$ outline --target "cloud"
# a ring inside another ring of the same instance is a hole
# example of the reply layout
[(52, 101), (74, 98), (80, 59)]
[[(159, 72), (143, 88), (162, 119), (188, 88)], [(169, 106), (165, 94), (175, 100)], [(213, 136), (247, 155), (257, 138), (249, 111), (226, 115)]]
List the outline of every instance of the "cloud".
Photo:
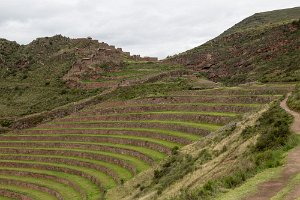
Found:
[(193, 47), (197, 46), (214, 37), (244, 18), (257, 12), (299, 6), (298, 0), (291, 0), (287, 1), (277, 0), (245, 0), (241, 1), (225, 0), (212, 0), (208, 1), (194, 0), (115, 0), (108, 1), (103, 0), (1, 0), (0, 5), (0, 37), (6, 38), (24, 44), (31, 42), (34, 38), (61, 34), (70, 37), (84, 37), (91, 36), (96, 39), (118, 46), (133, 53), (138, 54), (163, 57), (184, 51)]

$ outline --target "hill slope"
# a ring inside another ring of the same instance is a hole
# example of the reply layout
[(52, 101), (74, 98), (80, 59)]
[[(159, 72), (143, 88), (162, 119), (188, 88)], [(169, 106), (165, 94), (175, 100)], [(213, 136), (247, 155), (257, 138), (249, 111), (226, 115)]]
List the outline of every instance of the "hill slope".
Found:
[(8, 126), (20, 117), (51, 110), (55, 108), (93, 96), (98, 95), (103, 91), (110, 90), (119, 86), (123, 86), (136, 84), (143, 80), (151, 80), (160, 74), (170, 72), (181, 68), (175, 65), (169, 65), (158, 63), (155, 58), (132, 56), (127, 52), (123, 52), (121, 48), (116, 48), (103, 42), (99, 42), (90, 38), (71, 39), (60, 35), (52, 37), (39, 38), (27, 45), (20, 45), (15, 42), (9, 41), (4, 39), (0, 39), (0, 126)]
[[(278, 175), (288, 150), (297, 145), (298, 141), (289, 129), (292, 119), (286, 112), (279, 107), (279, 101), (294, 89), (295, 83), (249, 83), (227, 88), (222, 84), (203, 79), (202, 74), (212, 79), (236, 84), (246, 81), (298, 81), (299, 21), (293, 21), (298, 15), (298, 8), (294, 9), (258, 14), (240, 23), (217, 38), (198, 48), (168, 59), (171, 64), (159, 62), (154, 58), (142, 58), (130, 55), (122, 50), (91, 39), (71, 39), (60, 36), (49, 38), (40, 38), (24, 46), (2, 39), (0, 43), (0, 74), (2, 78), (0, 84), (3, 91), (1, 116), (16, 117), (55, 108), (47, 113), (52, 116), (48, 118), (41, 114), (31, 115), (18, 120), (13, 127), (22, 130), (14, 130), (0, 135), (0, 198), (39, 199), (47, 200), (58, 199), (99, 200), (97, 199), (125, 200), (176, 199), (180, 200), (241, 199), (255, 193), (257, 185)], [(299, 85), (288, 103), (297, 109)], [(0, 120), (1, 126), (10, 126), (10, 121)], [(26, 126), (27, 122), (38, 122), (38, 126)], [(182, 67), (179, 63), (188, 66), (192, 71)], [(74, 102), (63, 107), (57, 107), (69, 102)], [(78, 102), (73, 101), (95, 95)], [(298, 178), (293, 175), (291, 182)]]
[(274, 11), (256, 14), (248, 18), (237, 24), (216, 38), (200, 46), (183, 53), (167, 59), (166, 61), (175, 63), (179, 63), (189, 68), (199, 72), (216, 81), (221, 81), (232, 84), (255, 81), (269, 82), (286, 81), (299, 81), (300, 79), (300, 24), (300, 7), (296, 8)]

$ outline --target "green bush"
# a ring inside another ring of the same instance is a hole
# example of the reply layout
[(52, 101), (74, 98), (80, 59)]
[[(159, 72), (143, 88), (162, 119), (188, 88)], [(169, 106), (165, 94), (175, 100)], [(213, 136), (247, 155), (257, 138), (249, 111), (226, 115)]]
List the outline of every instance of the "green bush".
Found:
[(3, 127), (10, 127), (13, 122), (10, 120), (2, 119), (4, 120), (0, 120), (0, 125)]
[(154, 171), (154, 177), (152, 181), (152, 185), (157, 185), (158, 192), (160, 193), (168, 186), (176, 180), (177, 180), (183, 177), (190, 172), (194, 171), (194, 162), (195, 164), (196, 159), (189, 155), (185, 155), (177, 153), (169, 157), (163, 164), (161, 168)]
[(260, 136), (257, 141), (255, 148), (256, 151), (265, 151), (271, 149), (276, 149), (281, 147), (285, 145), (288, 141), (288, 139), (291, 134), (289, 127), (292, 121), (292, 118), (282, 109), (277, 105), (272, 107), (271, 107), (269, 111), (263, 114), (261, 118), (258, 120), (259, 124), (260, 125), (257, 125), (253, 131), (257, 132), (255, 133), (260, 133)]
[(287, 104), (288, 102), (288, 106), (292, 109), (296, 111), (300, 112), (300, 83), (296, 85), (295, 90), (289, 98)]

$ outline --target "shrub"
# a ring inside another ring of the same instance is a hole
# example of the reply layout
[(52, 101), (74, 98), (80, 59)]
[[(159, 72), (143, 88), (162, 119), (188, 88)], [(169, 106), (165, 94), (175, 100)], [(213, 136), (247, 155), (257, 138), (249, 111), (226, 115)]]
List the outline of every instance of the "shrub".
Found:
[(288, 139), (291, 134), (289, 129), (289, 125), (292, 121), (292, 118), (282, 109), (277, 105), (276, 106), (272, 106), (268, 112), (264, 113), (260, 119), (258, 121), (259, 123), (253, 131), (260, 133), (260, 136), (257, 141), (255, 148), (256, 151), (264, 151), (270, 149), (276, 149), (283, 146), (287, 143)]
[(172, 148), (172, 155), (174, 155), (178, 154), (179, 147), (177, 146), (176, 146)]
[(201, 164), (203, 164), (208, 161), (212, 159), (212, 156), (207, 149), (203, 149), (203, 151), (202, 149), (198, 156), (198, 160), (199, 160)]
[(5, 120), (0, 120), (0, 125), (3, 127), (10, 127), (13, 122), (10, 120), (9, 120), (3, 119)]
[(169, 157), (163, 164), (161, 168), (154, 171), (154, 176), (152, 181), (152, 185), (156, 185), (159, 189), (160, 194), (164, 189), (175, 181), (183, 177), (194, 170), (194, 164), (196, 160), (196, 159), (189, 155), (185, 155), (177, 153)]
[(65, 89), (64, 89), (60, 91), (60, 95), (64, 95), (68, 93), (69, 92)]
[(295, 90), (289, 98), (287, 104), (288, 102), (288, 106), (292, 109), (296, 111), (300, 112), (300, 84), (296, 84), (298, 85), (295, 88)]

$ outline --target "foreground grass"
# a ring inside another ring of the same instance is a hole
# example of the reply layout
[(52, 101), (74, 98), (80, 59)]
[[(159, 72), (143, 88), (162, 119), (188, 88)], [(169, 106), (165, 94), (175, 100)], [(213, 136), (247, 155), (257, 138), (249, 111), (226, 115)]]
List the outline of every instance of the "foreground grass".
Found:
[[(67, 165), (61, 163), (57, 163), (39, 162), (31, 161), (13, 160), (3, 160), (2, 158), (1, 163), (12, 163), (19, 164), (17, 163), (23, 164), (21, 163), (30, 164), (38, 164), (46, 166), (54, 166), (66, 168), (74, 170), (81, 171), (85, 173), (98, 178), (99, 171), (94, 170), (90, 169), (89, 169)], [(96, 199), (100, 197), (103, 191), (99, 190), (101, 189), (97, 187), (96, 186), (97, 190), (94, 190), (93, 193), (90, 194), (90, 198), (92, 199)], [(91, 184), (93, 184), (92, 182)]]
[[(100, 180), (104, 188), (107, 189), (114, 187), (116, 184), (112, 178), (104, 173), (97, 170), (84, 167), (75, 166), (61, 163), (50, 162), (45, 162), (35, 161), (34, 158), (67, 158), (69, 157), (56, 156), (40, 155), (30, 154), (30, 157), (32, 157), (32, 161), (31, 159), (30, 162), (39, 163), (47, 163), (47, 165), (58, 165), (67, 168), (75, 169), (76, 170), (85, 172), (97, 178)], [(0, 154), (0, 159), (1, 157), (2, 156), (28, 156), (28, 154)]]
[[(28, 168), (23, 168), (11, 167), (7, 168), (3, 167), (0, 167), (0, 169), (9, 170), (19, 171), (35, 173), (43, 174), (53, 176), (62, 178), (67, 179), (77, 185), (86, 193), (87, 199), (95, 199), (97, 198), (93, 195), (98, 193), (99, 188), (88, 180), (79, 176), (56, 171), (45, 170), (41, 170)], [(78, 192), (80, 191), (75, 191)]]
[(236, 200), (245, 198), (248, 195), (257, 191), (258, 190), (257, 186), (262, 183), (271, 179), (278, 177), (281, 171), (282, 171), (282, 167), (277, 167), (279, 168), (271, 168), (264, 171), (256, 175), (255, 177), (251, 178), (244, 183), (244, 184), (237, 188), (230, 190), (226, 193), (219, 194), (219, 195), (215, 197), (215, 200)]
[[(3, 189), (15, 192), (21, 194), (25, 195), (33, 199), (53, 200), (58, 200), (55, 197), (43, 192), (41, 192), (37, 190), (29, 189), (30, 188), (21, 187), (13, 185), (6, 185), (0, 184), (0, 189)], [(11, 198), (9, 199), (11, 200)], [(1, 198), (2, 200), (2, 197)]]
[(293, 191), (293, 189), (297, 189), (297, 188), (300, 184), (300, 173), (298, 174), (293, 178), (289, 181), (288, 185), (281, 190), (278, 194), (271, 199), (272, 200), (281, 200)]
[(41, 178), (38, 179), (30, 177), (24, 177), (8, 175), (1, 175), (0, 173), (0, 179), (13, 180), (22, 181), (28, 183), (30, 183), (48, 188), (60, 193), (65, 199), (76, 199), (80, 200), (80, 196), (77, 196), (76, 191), (72, 188), (65, 184), (45, 179), (41, 179)]

